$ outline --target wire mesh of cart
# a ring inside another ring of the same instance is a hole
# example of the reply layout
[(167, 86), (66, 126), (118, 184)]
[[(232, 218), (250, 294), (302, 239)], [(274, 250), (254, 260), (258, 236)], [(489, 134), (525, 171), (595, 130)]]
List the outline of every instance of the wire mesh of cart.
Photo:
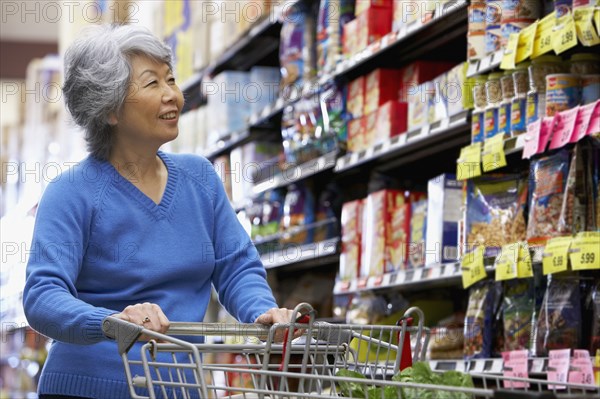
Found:
[[(430, 333), (424, 325), (424, 315), (419, 308), (409, 308), (395, 326), (343, 324), (332, 324), (315, 321), (315, 312), (309, 304), (301, 304), (295, 309), (290, 323), (267, 326), (251, 324), (193, 323), (172, 323), (167, 334), (157, 333), (113, 317), (106, 317), (103, 326), (105, 334), (117, 341), (132, 398), (179, 398), (284, 399), (307, 398), (321, 399), (342, 397), (372, 399), (460, 399), (491, 398), (502, 399), (535, 398), (542, 399), (563, 398), (597, 398), (600, 393), (598, 387), (562, 383), (552, 385), (546, 381), (485, 375), (474, 375), (481, 384), (478, 388), (469, 388), (401, 382), (399, 372), (414, 361), (424, 361)], [(218, 336), (226, 338), (226, 343), (192, 343), (184, 338), (192, 336)], [(219, 361), (221, 354), (233, 355), (237, 361)], [(141, 335), (149, 337), (149, 341), (134, 345)], [(419, 319), (416, 327), (411, 325), (415, 316)]]

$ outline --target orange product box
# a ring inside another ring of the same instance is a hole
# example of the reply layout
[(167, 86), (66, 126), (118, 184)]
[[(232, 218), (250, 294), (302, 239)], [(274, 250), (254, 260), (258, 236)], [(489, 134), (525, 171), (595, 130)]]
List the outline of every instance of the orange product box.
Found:
[(393, 6), (393, 2), (390, 0), (356, 0), (355, 5), (355, 17), (370, 9), (375, 9), (373, 8), (382, 9), (389, 9), (391, 10)]
[(361, 199), (342, 204), (341, 221), (342, 229), (340, 263), (339, 276), (342, 281), (351, 281), (357, 279), (359, 275), (361, 258), (362, 208), (363, 204)]
[(400, 71), (393, 69), (383, 69), (379, 68), (366, 75), (364, 113), (367, 114), (376, 110), (382, 105), (388, 101), (397, 99), (398, 97)]
[(400, 74), (400, 85), (399, 90), (400, 92), (399, 101), (408, 101), (408, 94), (415, 91), (416, 87), (428, 81), (431, 81), (441, 74), (451, 69), (456, 64), (448, 62), (420, 61), (416, 61), (401, 69)]
[(364, 115), (365, 87), (365, 77), (361, 76), (348, 84), (347, 97), (347, 109), (354, 119)]
[(357, 44), (357, 50), (360, 51), (364, 49), (369, 45), (381, 39), (382, 37), (391, 32), (392, 18), (392, 12), (391, 8), (389, 9), (369, 8), (369, 9), (357, 16), (355, 20), (358, 21)]
[(365, 120), (364, 138), (364, 142), (365, 148), (369, 148), (375, 145), (377, 134), (377, 113), (379, 112), (375, 111), (363, 117)]
[(347, 150), (352, 153), (359, 152), (366, 148), (365, 141), (365, 117), (360, 117), (349, 121), (348, 126), (348, 133)]
[(358, 44), (358, 31), (359, 25), (357, 19), (354, 19), (344, 24), (343, 28), (342, 47), (342, 51), (344, 58), (350, 58), (359, 51)]
[(401, 190), (381, 190), (369, 195), (364, 202), (363, 210), (362, 243), (361, 277), (377, 276), (404, 267), (407, 256), (409, 229), (409, 216), (410, 208), (405, 207), (410, 200)]
[(407, 132), (407, 124), (408, 104), (403, 102), (393, 101), (388, 101), (377, 110), (376, 130), (375, 139), (375, 144), (384, 141), (401, 134)]

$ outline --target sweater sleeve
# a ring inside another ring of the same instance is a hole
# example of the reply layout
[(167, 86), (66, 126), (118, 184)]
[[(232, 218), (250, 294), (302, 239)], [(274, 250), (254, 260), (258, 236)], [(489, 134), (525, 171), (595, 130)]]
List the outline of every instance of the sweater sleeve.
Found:
[(93, 209), (93, 202), (90, 198), (90, 187), (81, 186), (64, 174), (58, 180), (49, 184), (43, 195), (38, 208), (27, 268), (23, 298), (25, 314), (31, 327), (41, 333), (53, 339), (65, 342), (80, 344), (92, 344), (104, 339), (101, 328), (103, 317), (117, 312), (103, 308), (95, 307), (79, 299), (75, 284), (77, 280), (88, 241)]
[(242, 322), (254, 322), (256, 318), (268, 310), (277, 306), (271, 290), (266, 280), (266, 273), (257, 250), (239, 221), (227, 197), (222, 183), (216, 172), (210, 163), (206, 161), (207, 166), (202, 169), (206, 171), (209, 184), (214, 192), (214, 223), (213, 242), (215, 253), (215, 267), (212, 280), (218, 293), (221, 304), (235, 317)]

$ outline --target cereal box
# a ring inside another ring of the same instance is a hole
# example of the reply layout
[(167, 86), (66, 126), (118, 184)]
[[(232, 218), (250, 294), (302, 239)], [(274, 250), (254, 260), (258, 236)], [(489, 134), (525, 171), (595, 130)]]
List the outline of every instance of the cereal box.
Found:
[(378, 112), (376, 111), (364, 116), (365, 124), (364, 142), (365, 148), (368, 148), (374, 146), (377, 135), (377, 120)]
[(407, 101), (408, 94), (415, 91), (417, 86), (431, 80), (450, 69), (455, 64), (446, 62), (416, 61), (401, 69), (400, 74), (399, 101)]
[(374, 143), (385, 141), (407, 131), (407, 120), (408, 104), (406, 103), (395, 101), (389, 101), (377, 109), (377, 116)]
[(350, 58), (358, 52), (358, 20), (354, 19), (344, 24), (343, 29), (342, 47), (342, 51), (344, 58)]
[(365, 117), (361, 117), (351, 120), (348, 124), (348, 139), (347, 148), (349, 152), (358, 152), (366, 148), (365, 139)]
[(407, 264), (407, 268), (415, 268), (425, 266), (425, 247), (427, 212), (427, 199), (425, 198), (412, 202), (411, 205), (410, 229)]
[(348, 84), (347, 107), (349, 113), (352, 118), (360, 117), (364, 115), (365, 87), (365, 79), (363, 75)]
[(429, 108), (433, 102), (431, 98), (435, 97), (435, 87), (433, 82), (426, 82), (417, 86), (416, 86), (414, 90), (409, 91), (408, 96), (408, 129), (411, 130), (419, 128), (428, 123), (429, 123)]
[(359, 276), (361, 257), (361, 235), (362, 213), (362, 199), (345, 203), (342, 207), (341, 218), (342, 232), (341, 243), (342, 247), (340, 257), (340, 265), (339, 276), (342, 281), (351, 281), (355, 279)]
[(370, 9), (392, 9), (392, 2), (389, 0), (356, 0), (355, 7), (355, 15), (357, 16)]
[(379, 40), (391, 31), (392, 17), (392, 13), (391, 9), (370, 8), (356, 17), (357, 22), (358, 20), (358, 43), (357, 48), (359, 52), (364, 49), (369, 45)]
[(365, 94), (364, 113), (367, 114), (378, 109), (378, 107), (391, 100), (395, 100), (398, 98), (399, 80), (399, 70), (391, 69), (382, 69), (380, 68), (373, 71), (366, 76), (366, 87)]
[(462, 183), (456, 180), (454, 174), (444, 174), (432, 179), (428, 181), (428, 192), (426, 246), (425, 264), (428, 265), (447, 262), (456, 261), (457, 257), (458, 224), (461, 218), (462, 192)]

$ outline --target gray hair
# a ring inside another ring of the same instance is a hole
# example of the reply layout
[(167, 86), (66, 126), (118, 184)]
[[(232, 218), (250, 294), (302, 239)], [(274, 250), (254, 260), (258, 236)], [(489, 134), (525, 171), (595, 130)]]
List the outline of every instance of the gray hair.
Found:
[(113, 143), (113, 128), (108, 122), (110, 114), (118, 114), (123, 105), (131, 79), (132, 68), (130, 62), (131, 57), (137, 55), (147, 56), (157, 61), (166, 63), (172, 69), (172, 57), (170, 48), (159, 40), (146, 28), (130, 25), (104, 25), (90, 29), (67, 49), (64, 62), (65, 80), (63, 91), (66, 105), (76, 124), (83, 128), (88, 149), (95, 157), (105, 160), (109, 157)]

